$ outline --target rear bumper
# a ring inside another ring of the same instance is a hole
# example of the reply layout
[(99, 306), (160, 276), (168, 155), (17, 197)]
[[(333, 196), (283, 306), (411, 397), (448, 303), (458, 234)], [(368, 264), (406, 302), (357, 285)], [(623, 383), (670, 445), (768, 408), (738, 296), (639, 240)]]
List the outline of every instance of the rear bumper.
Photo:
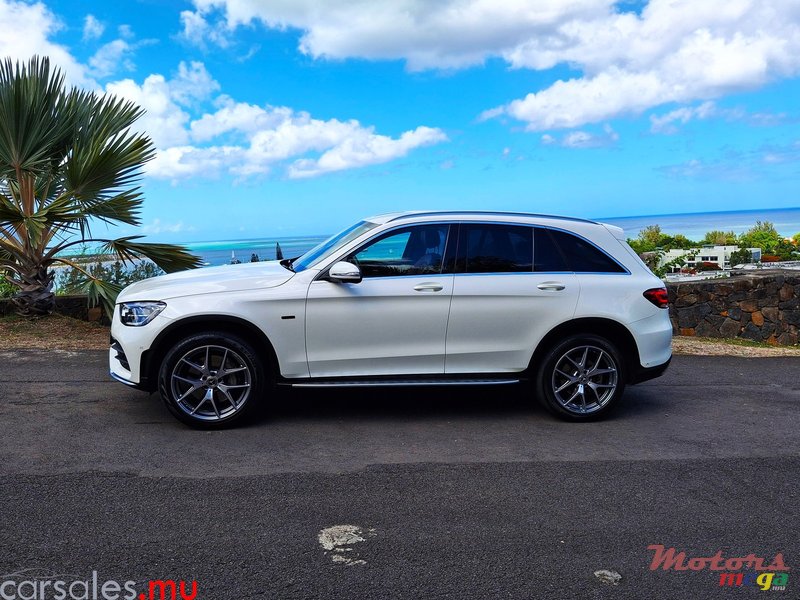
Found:
[(671, 362), (672, 358), (671, 356), (667, 361), (662, 364), (649, 367), (640, 367), (634, 371), (629, 379), (628, 383), (633, 385), (659, 377), (664, 374)]

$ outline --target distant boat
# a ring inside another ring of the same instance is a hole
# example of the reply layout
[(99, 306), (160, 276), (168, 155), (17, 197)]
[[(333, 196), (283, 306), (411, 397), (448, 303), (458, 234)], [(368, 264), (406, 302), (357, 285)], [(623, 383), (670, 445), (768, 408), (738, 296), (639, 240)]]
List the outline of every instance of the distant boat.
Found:
[(284, 257), (280, 245), (277, 241), (276, 244), (276, 260), (282, 260)]
[(230, 264), (240, 264), (240, 261), (236, 258), (235, 253), (235, 251), (232, 251), (231, 255), (231, 259)]

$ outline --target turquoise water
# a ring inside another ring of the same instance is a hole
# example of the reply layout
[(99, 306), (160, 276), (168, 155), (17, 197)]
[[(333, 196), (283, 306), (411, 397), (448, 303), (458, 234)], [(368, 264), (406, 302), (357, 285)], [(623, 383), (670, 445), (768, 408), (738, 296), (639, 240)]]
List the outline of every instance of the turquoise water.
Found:
[(328, 237), (328, 235), (320, 235), (316, 236), (290, 237), (279, 237), (258, 239), (189, 243), (184, 245), (193, 253), (201, 257), (204, 263), (213, 266), (230, 263), (233, 255), (241, 262), (250, 262), (252, 254), (256, 254), (260, 260), (271, 260), (275, 258), (276, 250), (276, 243), (280, 243), (284, 258), (289, 258), (301, 255)]
[[(596, 220), (622, 227), (628, 237), (636, 237), (643, 227), (658, 224), (668, 234), (682, 233), (691, 239), (700, 240), (707, 231), (718, 229), (740, 233), (750, 228), (757, 220), (773, 222), (779, 232), (788, 237), (800, 232), (800, 207), (796, 208), (661, 215), (627, 217), (600, 217)], [(185, 245), (206, 263), (213, 265), (230, 264), (232, 252), (239, 261), (248, 262), (254, 252), (260, 260), (270, 260), (275, 258), (275, 244), (279, 242), (285, 258), (298, 256), (336, 232), (331, 232), (327, 235), (292, 237), (272, 237), (244, 240), (225, 240), (189, 243)]]

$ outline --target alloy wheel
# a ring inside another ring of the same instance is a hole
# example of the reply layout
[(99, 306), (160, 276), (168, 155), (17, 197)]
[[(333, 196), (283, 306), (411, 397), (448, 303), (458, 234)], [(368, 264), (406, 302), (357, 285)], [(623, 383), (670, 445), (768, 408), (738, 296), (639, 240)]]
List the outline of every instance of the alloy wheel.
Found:
[(583, 345), (572, 348), (566, 352), (556, 361), (551, 381), (553, 394), (561, 406), (568, 411), (577, 414), (590, 414), (603, 408), (614, 396), (618, 383), (618, 367), (613, 357), (602, 348), (591, 345)]
[(176, 406), (194, 419), (205, 421), (219, 421), (227, 419), (242, 410), (250, 395), (252, 380), (251, 369), (240, 355), (232, 349), (218, 345), (205, 345), (194, 348), (186, 353), (177, 361), (170, 378), (171, 394)]

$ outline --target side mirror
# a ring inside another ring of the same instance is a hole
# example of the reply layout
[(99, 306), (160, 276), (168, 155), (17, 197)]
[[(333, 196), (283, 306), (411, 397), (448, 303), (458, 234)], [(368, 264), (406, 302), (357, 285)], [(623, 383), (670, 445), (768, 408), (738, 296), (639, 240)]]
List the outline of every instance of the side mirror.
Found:
[(328, 274), (329, 281), (341, 282), (358, 283), (362, 281), (362, 277), (359, 267), (349, 262), (343, 261), (339, 261), (330, 267)]

